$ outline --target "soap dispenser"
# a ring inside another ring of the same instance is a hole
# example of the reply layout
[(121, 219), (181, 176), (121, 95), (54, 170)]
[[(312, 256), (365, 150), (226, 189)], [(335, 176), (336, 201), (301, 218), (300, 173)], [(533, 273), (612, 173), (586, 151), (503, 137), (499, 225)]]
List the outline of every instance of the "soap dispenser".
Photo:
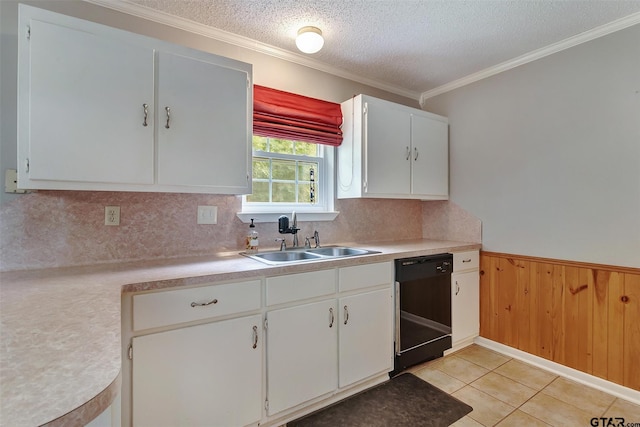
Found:
[(249, 231), (246, 237), (246, 253), (257, 253), (258, 251), (259, 240), (258, 239), (258, 232), (255, 230), (254, 219), (251, 219), (251, 223), (249, 227)]

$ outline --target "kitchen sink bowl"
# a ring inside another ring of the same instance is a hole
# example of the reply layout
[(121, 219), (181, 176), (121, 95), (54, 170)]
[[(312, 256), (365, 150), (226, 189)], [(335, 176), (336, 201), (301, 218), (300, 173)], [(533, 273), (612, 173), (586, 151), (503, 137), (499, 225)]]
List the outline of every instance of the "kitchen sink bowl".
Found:
[(307, 250), (308, 253), (312, 253), (317, 255), (333, 257), (353, 256), (356, 255), (363, 255), (371, 252), (367, 250), (363, 249), (354, 248), (346, 247), (326, 247), (322, 248), (311, 249)]
[(282, 251), (273, 251), (254, 254), (240, 253), (243, 255), (270, 265), (274, 265), (313, 261), (363, 255), (379, 253), (378, 251), (373, 251), (365, 249), (346, 247), (323, 247), (319, 248), (299, 248)]
[(311, 253), (298, 251), (278, 251), (276, 252), (269, 252), (261, 253), (250, 255), (251, 258), (273, 262), (289, 262), (306, 260), (315, 259), (319, 259), (320, 256)]

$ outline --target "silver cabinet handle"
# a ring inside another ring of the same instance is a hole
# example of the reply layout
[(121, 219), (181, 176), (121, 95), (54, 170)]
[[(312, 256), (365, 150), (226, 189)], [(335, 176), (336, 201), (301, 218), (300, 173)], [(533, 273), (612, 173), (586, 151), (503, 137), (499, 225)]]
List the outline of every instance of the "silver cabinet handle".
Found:
[(166, 123), (165, 128), (168, 129), (170, 128), (170, 107), (166, 106), (168, 107), (165, 107), (167, 119), (166, 118)]
[(335, 318), (334, 317), (333, 308), (329, 308), (330, 318), (330, 322), (329, 326), (331, 329), (334, 323)]
[(254, 325), (253, 328), (253, 332), (254, 336), (253, 347), (251, 348), (255, 349), (257, 348), (258, 338), (258, 330), (257, 326)]
[(459, 281), (454, 282), (456, 283), (456, 290), (455, 295), (458, 295), (460, 290), (460, 288), (458, 282)]
[(148, 126), (147, 120), (148, 116), (148, 104), (144, 103), (143, 105), (144, 115), (143, 126), (146, 127)]
[(347, 325), (349, 318), (349, 314), (347, 305), (345, 305), (344, 308), (344, 315), (345, 319), (344, 321), (344, 325)]
[(408, 161), (410, 159), (411, 153), (410, 149), (407, 145), (406, 150), (406, 160)]
[(417, 161), (419, 154), (417, 148), (418, 147), (414, 147), (415, 157), (414, 156), (414, 161)]
[(217, 298), (212, 300), (208, 302), (204, 303), (191, 302), (191, 307), (202, 306), (206, 306), (219, 303), (218, 302)]

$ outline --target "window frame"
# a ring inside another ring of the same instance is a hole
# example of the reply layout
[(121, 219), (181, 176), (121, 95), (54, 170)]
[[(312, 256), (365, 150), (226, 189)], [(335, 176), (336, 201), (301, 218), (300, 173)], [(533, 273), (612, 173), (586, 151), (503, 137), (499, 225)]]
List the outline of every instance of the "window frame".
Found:
[(254, 156), (281, 159), (292, 159), (305, 161), (318, 159), (319, 164), (316, 179), (319, 191), (315, 191), (317, 200), (315, 204), (301, 203), (247, 202), (246, 194), (242, 196), (242, 210), (236, 215), (245, 223), (249, 223), (252, 218), (258, 222), (277, 222), (279, 216), (284, 215), (290, 216), (295, 210), (298, 220), (306, 221), (331, 221), (339, 214), (335, 210), (335, 162), (336, 154), (335, 147), (316, 143), (322, 155), (318, 157), (311, 157), (304, 155), (274, 153), (252, 150), (252, 165)]

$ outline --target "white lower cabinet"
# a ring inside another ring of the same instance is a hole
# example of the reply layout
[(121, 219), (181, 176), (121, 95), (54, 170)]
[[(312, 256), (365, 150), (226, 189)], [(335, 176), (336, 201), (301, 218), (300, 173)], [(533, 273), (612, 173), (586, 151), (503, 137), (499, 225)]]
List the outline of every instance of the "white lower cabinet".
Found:
[(452, 352), (472, 343), (474, 338), (479, 335), (479, 255), (478, 251), (470, 251), (461, 253), (454, 253), (454, 263), (452, 279)]
[(366, 378), (376, 373), (391, 371), (393, 366), (393, 300), (391, 289), (383, 289), (345, 297), (339, 299), (339, 311), (340, 315), (339, 330), (339, 387), (344, 387)]
[(244, 426), (260, 420), (262, 409), (262, 322), (260, 314), (189, 327), (133, 338), (132, 395), (133, 425), (137, 427), (214, 426)]
[(386, 262), (335, 268), (227, 283), (212, 283), (195, 287), (123, 295), (123, 361), (123, 427), (146, 427), (179, 426), (235, 427), (263, 425), (279, 425), (349, 395), (386, 380), (393, 367), (393, 263)]
[(338, 321), (336, 313), (336, 299), (323, 301), (267, 312), (267, 348), (268, 414), (272, 415), (332, 391), (337, 387), (337, 378), (338, 366), (336, 358)]
[[(267, 387), (268, 415), (272, 416), (324, 395), (337, 392), (366, 379), (387, 373), (393, 369), (393, 302), (392, 287), (393, 267), (390, 262), (341, 268), (337, 270), (339, 280), (337, 289), (331, 298), (326, 295), (327, 287), (335, 287), (335, 270), (327, 270), (323, 273), (334, 272), (333, 276), (324, 274), (326, 286), (316, 286), (316, 293), (306, 293), (297, 304), (292, 301), (288, 306), (268, 311), (266, 316), (267, 322), (266, 344), (267, 348)], [(285, 277), (287, 282), (296, 281), (302, 287), (318, 278), (320, 272), (315, 272), (267, 279), (267, 296), (279, 287)], [(320, 301), (305, 302), (311, 298), (326, 298)]]

